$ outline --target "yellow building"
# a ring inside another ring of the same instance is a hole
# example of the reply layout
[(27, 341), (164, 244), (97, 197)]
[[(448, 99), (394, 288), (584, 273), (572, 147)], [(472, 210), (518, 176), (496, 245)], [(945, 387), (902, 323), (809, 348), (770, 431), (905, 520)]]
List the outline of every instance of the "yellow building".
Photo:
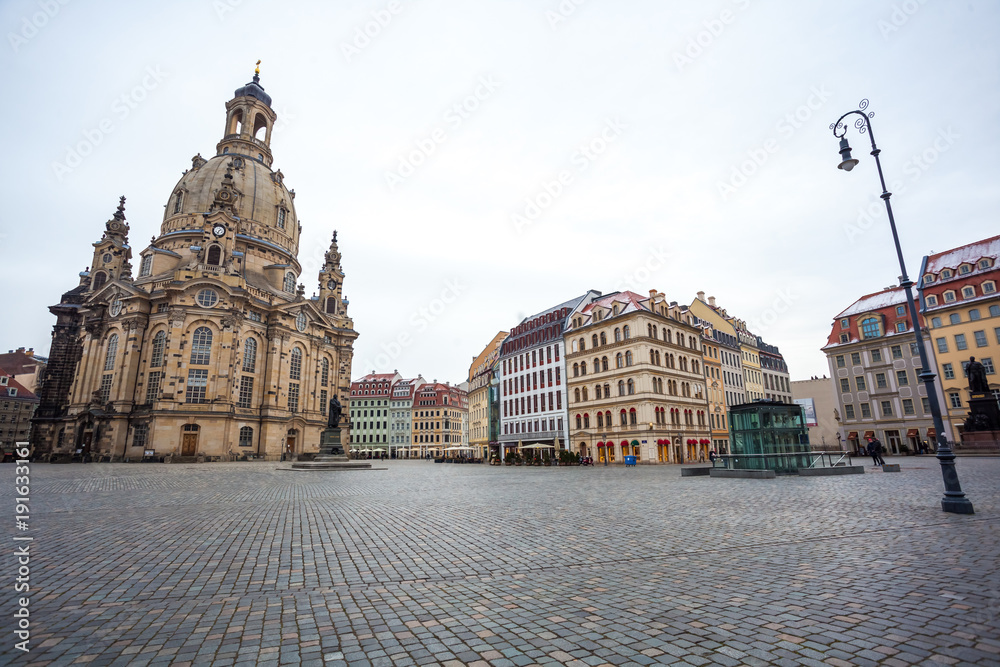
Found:
[(570, 441), (572, 450), (597, 462), (622, 462), (625, 455), (633, 455), (643, 463), (682, 463), (707, 458), (711, 440), (702, 357), (702, 328), (686, 308), (667, 302), (663, 294), (651, 289), (648, 298), (629, 291), (604, 296), (577, 307), (570, 315), (570, 325), (565, 334), (566, 364)]
[(417, 387), (414, 397), (412, 411), (412, 450), (422, 456), (454, 456), (456, 452), (461, 453), (457, 448), (467, 448), (469, 443), (463, 442), (463, 424), (468, 412), (468, 393), (460, 387), (435, 381)]
[[(499, 415), (491, 412), (491, 388), (496, 375), (494, 371), (500, 352), (502, 342), (507, 338), (507, 332), (498, 332), (480, 354), (474, 358), (470, 366), (468, 379), (469, 385), (469, 444), (480, 458), (487, 458), (492, 433), (497, 434), (499, 425)], [(492, 417), (496, 418), (496, 427), (491, 430)]]
[(1000, 361), (1000, 295), (997, 290), (1000, 282), (1000, 235), (925, 257), (920, 285), (924, 309), (924, 318), (929, 326), (928, 334), (938, 366), (939, 378), (945, 399), (942, 414), (952, 426), (954, 433), (962, 433), (969, 410), (968, 380), (964, 369), (972, 356), (984, 365), (990, 390), (1000, 399), (1000, 382), (996, 373), (996, 366)]
[(193, 458), (268, 457), (317, 451), (330, 399), (338, 395), (346, 417), (355, 331), (342, 295), (343, 271), (335, 234), (318, 272), (318, 297), (306, 298), (298, 255), (301, 230), (294, 205), (294, 190), (287, 189), (282, 171), (272, 169), (271, 132), (277, 117), (256, 75), (225, 106), (224, 133), (211, 159), (196, 155), (168, 196), (159, 235), (140, 253), (138, 276), (133, 279), (124, 197), (94, 247), (90, 269), (80, 274), (79, 285), (49, 309), (57, 316), (48, 368), (41, 387), (32, 440), (36, 456), (85, 456), (115, 460), (147, 456)]
[(757, 336), (749, 331), (744, 321), (731, 316), (723, 309), (715, 304), (715, 297), (709, 297), (706, 301), (704, 292), (699, 292), (690, 307), (692, 314), (731, 336), (735, 336), (739, 344), (743, 386), (743, 397), (746, 402), (765, 398), (764, 378), (762, 372)]
[(709, 323), (702, 323), (702, 358), (706, 387), (706, 397), (709, 409), (709, 424), (711, 431), (712, 447), (717, 454), (728, 453), (729, 449), (728, 417), (727, 413), (725, 375), (722, 362), (724, 350), (715, 336), (713, 328)]

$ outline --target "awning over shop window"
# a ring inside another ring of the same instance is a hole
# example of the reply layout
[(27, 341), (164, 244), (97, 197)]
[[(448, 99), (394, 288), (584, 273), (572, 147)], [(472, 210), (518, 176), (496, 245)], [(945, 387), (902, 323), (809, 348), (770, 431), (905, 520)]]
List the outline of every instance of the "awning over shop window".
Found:
[(874, 438), (875, 436), (875, 432), (870, 430), (865, 432), (864, 436), (867, 440), (867, 438)]
[(858, 432), (856, 431), (852, 431), (848, 433), (847, 439), (852, 440), (857, 440), (858, 438)]
[(919, 430), (917, 429), (909, 429), (907, 432), (907, 437), (918, 437), (919, 435)]
[(933, 427), (929, 427), (927, 430), (927, 436), (930, 438), (936, 438), (936, 429)]

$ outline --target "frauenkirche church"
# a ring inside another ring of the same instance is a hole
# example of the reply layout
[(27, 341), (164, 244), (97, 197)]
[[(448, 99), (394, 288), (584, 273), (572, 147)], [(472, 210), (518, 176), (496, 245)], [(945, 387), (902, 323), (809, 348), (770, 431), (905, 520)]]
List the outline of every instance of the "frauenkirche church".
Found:
[(225, 132), (210, 160), (198, 155), (170, 193), (159, 235), (138, 255), (138, 276), (134, 277), (124, 197), (95, 247), (91, 267), (80, 275), (80, 284), (49, 309), (57, 318), (32, 437), (36, 457), (82, 455), (137, 460), (145, 455), (228, 459), (243, 455), (270, 457), (317, 450), (331, 397), (337, 396), (347, 405), (354, 341), (357, 337), (342, 292), (344, 275), (335, 232), (318, 277), (318, 296), (305, 298), (298, 255), (301, 228), (296, 215), (293, 190), (287, 189), (280, 170), (273, 171), (270, 138), (277, 117), (259, 80), (259, 72), (227, 102)]

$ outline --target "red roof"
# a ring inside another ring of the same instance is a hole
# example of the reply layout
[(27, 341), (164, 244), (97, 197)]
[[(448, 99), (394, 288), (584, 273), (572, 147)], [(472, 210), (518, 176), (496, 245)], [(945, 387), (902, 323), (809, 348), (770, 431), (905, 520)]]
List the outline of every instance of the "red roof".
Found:
[[(15, 380), (13, 375), (0, 367), (0, 377), (6, 377), (7, 381), (6, 385), (0, 387), (0, 397), (7, 399), (11, 398), (38, 402), (38, 397), (21, 384)], [(11, 395), (9, 391), (11, 389), (15, 390), (15, 395)]]
[[(897, 287), (863, 296), (836, 316), (826, 345), (823, 349), (837, 345), (855, 343), (862, 339), (861, 322), (872, 316), (878, 321), (881, 333), (879, 337), (885, 339), (896, 335), (911, 334), (912, 326), (906, 305), (905, 291), (901, 288)], [(905, 324), (903, 331), (896, 332), (899, 321)], [(898, 306), (903, 306), (903, 315), (897, 312)], [(925, 326), (924, 320), (921, 316), (921, 327)], [(847, 335), (847, 341), (842, 341), (843, 335)], [(847, 326), (843, 326), (845, 319)]]

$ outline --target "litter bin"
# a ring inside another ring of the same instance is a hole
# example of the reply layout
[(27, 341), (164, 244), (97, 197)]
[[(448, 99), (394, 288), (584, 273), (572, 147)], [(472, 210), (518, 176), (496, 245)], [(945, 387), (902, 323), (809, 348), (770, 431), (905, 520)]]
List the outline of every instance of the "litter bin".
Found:
[(624, 464), (627, 466), (635, 466), (637, 461), (637, 457), (633, 455), (625, 455), (624, 458)]

